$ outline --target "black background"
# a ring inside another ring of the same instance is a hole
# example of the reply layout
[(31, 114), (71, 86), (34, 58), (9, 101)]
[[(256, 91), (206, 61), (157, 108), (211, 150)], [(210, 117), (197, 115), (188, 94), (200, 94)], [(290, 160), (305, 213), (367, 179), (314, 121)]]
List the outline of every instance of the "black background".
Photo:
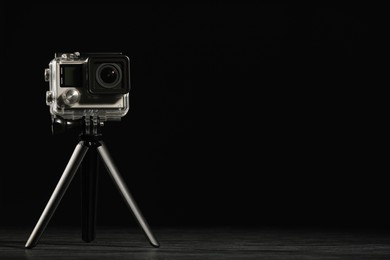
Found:
[[(49, 110), (45, 103), (45, 92), (49, 87), (43, 80), (43, 71), (56, 52), (89, 51), (121, 51), (131, 58), (131, 110), (121, 123), (108, 123), (104, 130), (105, 141), (139, 205), (152, 227), (177, 225), (206, 226), (228, 225), (279, 226), (388, 227), (387, 190), (384, 175), (385, 158), (372, 109), (375, 94), (371, 86), (369, 9), (365, 6), (352, 5), (325, 7), (297, 5), (29, 5), (4, 7), (2, 41), (2, 117), (1, 226), (19, 225), (33, 227), (56, 184), (77, 141), (77, 135), (51, 135)], [(98, 224), (103, 225), (133, 225), (134, 221), (108, 176), (101, 170)], [(69, 189), (52, 221), (51, 225), (80, 225), (80, 179), (78, 175)]]

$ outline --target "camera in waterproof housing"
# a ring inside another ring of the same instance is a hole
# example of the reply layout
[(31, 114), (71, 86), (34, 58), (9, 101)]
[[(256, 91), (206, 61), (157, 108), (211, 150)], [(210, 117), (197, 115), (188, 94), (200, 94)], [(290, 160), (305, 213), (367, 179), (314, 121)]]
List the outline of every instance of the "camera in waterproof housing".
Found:
[(54, 58), (49, 64), (49, 68), (45, 70), (45, 80), (49, 82), (50, 87), (46, 94), (46, 103), (50, 108), (50, 112), (54, 118), (60, 117), (66, 120), (75, 120), (92, 117), (97, 118), (101, 121), (115, 120), (119, 120), (128, 113), (129, 107), (130, 73), (130, 63), (128, 57), (120, 53), (76, 53), (56, 53)]

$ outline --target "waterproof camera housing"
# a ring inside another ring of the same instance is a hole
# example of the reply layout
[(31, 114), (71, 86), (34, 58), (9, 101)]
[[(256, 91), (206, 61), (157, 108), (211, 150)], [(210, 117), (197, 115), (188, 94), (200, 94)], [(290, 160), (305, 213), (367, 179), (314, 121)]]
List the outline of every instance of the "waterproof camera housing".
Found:
[(59, 53), (55, 54), (55, 58), (49, 63), (49, 68), (45, 70), (45, 80), (49, 82), (49, 90), (46, 94), (46, 102), (50, 109), (50, 113), (55, 117), (59, 117), (69, 120), (76, 120), (85, 117), (98, 117), (100, 121), (115, 120), (119, 120), (128, 113), (129, 107), (130, 73), (130, 63), (128, 57), (120, 53)]

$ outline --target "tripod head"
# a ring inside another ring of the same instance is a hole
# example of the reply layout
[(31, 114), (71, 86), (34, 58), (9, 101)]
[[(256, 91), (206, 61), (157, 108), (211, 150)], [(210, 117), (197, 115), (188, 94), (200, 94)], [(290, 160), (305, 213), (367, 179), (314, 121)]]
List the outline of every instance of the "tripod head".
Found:
[(52, 117), (52, 133), (55, 135), (64, 133), (68, 131), (71, 132), (79, 132), (83, 135), (91, 135), (96, 136), (101, 135), (101, 130), (104, 125), (104, 121), (100, 121), (99, 117), (84, 117), (80, 119), (74, 120), (65, 119), (58, 116)]

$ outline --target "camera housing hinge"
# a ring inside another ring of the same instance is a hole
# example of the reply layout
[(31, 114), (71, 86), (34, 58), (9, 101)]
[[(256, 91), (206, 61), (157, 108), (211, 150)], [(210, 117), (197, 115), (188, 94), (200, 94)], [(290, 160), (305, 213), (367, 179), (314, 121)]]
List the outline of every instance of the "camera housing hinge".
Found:
[(85, 117), (84, 120), (83, 134), (87, 135), (91, 135), (96, 136), (101, 134), (101, 129), (104, 125), (104, 122), (100, 120), (101, 119), (97, 116), (92, 116), (88, 117)]

